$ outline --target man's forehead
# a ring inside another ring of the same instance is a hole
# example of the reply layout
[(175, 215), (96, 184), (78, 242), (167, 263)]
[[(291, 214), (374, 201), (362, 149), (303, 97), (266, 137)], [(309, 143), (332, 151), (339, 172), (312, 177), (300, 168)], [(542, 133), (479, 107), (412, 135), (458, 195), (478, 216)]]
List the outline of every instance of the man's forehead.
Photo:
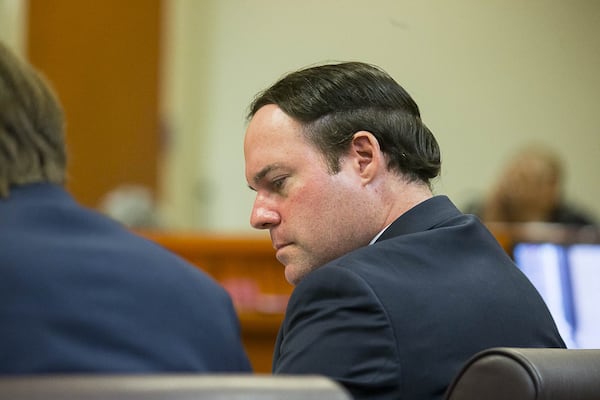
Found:
[(301, 123), (288, 115), (275, 104), (268, 104), (259, 109), (249, 122), (247, 131), (254, 132), (256, 131), (264, 133), (298, 132), (303, 130)]

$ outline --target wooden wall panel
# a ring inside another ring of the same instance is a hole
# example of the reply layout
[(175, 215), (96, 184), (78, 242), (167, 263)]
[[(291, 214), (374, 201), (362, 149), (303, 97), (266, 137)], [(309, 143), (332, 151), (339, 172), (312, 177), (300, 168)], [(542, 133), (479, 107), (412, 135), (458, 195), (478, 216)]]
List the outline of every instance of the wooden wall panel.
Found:
[(141, 232), (144, 236), (158, 243), (194, 264), (209, 274), (225, 287), (231, 296), (239, 316), (243, 342), (255, 372), (260, 373), (270, 373), (271, 369), (273, 352), (278, 331), (284, 317), (285, 309), (293, 288), (285, 279), (283, 267), (275, 258), (275, 252), (268, 237), (221, 235), (206, 235), (195, 233), (154, 232)]
[(159, 146), (159, 131), (158, 102), (160, 47), (160, 0), (110, 0), (92, 1), (70, 0), (29, 0), (27, 53), (29, 60), (46, 75), (57, 91), (65, 109), (67, 124), (67, 142), (69, 150), (69, 178), (68, 187), (77, 199), (88, 206), (96, 206), (100, 197), (119, 184), (126, 183), (142, 184), (155, 191), (157, 184), (157, 165)]

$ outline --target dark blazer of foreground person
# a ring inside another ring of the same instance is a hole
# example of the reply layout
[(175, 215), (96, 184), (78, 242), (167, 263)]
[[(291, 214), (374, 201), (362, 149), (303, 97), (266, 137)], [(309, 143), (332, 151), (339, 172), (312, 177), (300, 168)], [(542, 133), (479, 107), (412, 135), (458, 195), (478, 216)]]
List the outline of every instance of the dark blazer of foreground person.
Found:
[(240, 340), (238, 320), (230, 298), (223, 288), (203, 272), (154, 243), (135, 235), (113, 220), (77, 204), (64, 188), (66, 162), (62, 110), (52, 91), (31, 67), (19, 60), (0, 42), (0, 374), (194, 372), (250, 372), (250, 366)]
[(132, 234), (118, 223), (92, 211), (80, 207), (61, 187), (50, 184), (34, 184), (13, 188), (9, 198), (0, 200), (0, 374), (83, 372), (205, 372), (250, 371), (250, 366), (240, 341), (238, 321), (230, 299), (225, 290), (198, 269), (150, 241)]
[(396, 220), (373, 245), (354, 251), (312, 272), (295, 288), (275, 348), (274, 373), (320, 373), (331, 377), (345, 385), (358, 399), (441, 399), (446, 387), (470, 356), (483, 349), (499, 346), (526, 347), (565, 347), (542, 299), (489, 233), (475, 217), (461, 214), (445, 196), (437, 196), (417, 206)]
[(488, 347), (565, 347), (554, 322), (539, 294), (478, 219), (461, 213), (446, 196), (433, 194), (431, 180), (439, 176), (441, 161), (438, 143), (421, 118), (419, 108), (406, 91), (379, 67), (357, 62), (317, 65), (288, 74), (258, 96), (251, 106), (244, 144), (247, 183), (256, 193), (250, 220), (256, 229), (268, 229), (279, 261), (284, 265), (285, 278), (295, 286), (275, 346), (273, 368), (275, 374), (323, 374), (343, 384), (358, 399), (440, 399), (462, 365), (477, 352)]

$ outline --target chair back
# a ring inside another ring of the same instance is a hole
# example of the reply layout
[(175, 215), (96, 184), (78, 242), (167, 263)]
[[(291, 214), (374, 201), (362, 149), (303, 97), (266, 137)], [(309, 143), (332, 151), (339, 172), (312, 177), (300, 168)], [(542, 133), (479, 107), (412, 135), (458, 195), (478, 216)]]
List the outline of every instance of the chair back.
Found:
[(479, 353), (466, 363), (449, 387), (446, 393), (446, 400), (600, 400), (600, 349), (563, 349), (541, 348), (493, 348)]

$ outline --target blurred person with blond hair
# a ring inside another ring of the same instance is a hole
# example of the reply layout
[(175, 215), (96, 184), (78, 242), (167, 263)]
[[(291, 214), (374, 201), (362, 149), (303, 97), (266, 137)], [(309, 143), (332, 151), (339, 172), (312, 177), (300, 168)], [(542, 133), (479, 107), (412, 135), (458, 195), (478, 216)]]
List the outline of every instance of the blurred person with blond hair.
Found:
[(230, 298), (222, 287), (198, 269), (154, 243), (132, 233), (116, 221), (79, 205), (63, 187), (66, 180), (66, 158), (63, 113), (56, 96), (40, 75), (0, 42), (0, 374), (73, 373), (236, 372), (250, 371), (250, 365), (240, 340), (238, 320)]

